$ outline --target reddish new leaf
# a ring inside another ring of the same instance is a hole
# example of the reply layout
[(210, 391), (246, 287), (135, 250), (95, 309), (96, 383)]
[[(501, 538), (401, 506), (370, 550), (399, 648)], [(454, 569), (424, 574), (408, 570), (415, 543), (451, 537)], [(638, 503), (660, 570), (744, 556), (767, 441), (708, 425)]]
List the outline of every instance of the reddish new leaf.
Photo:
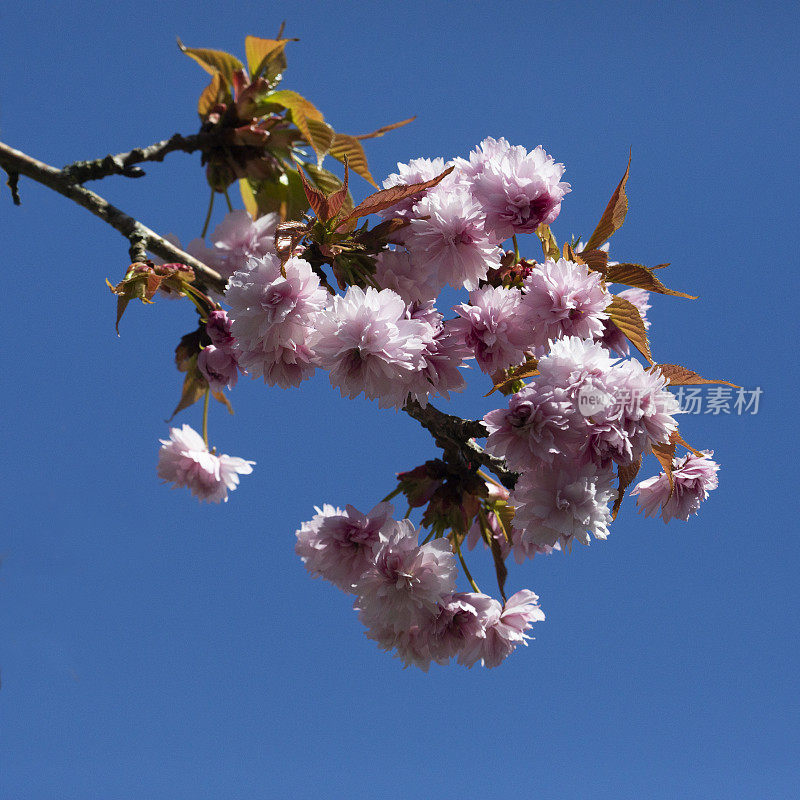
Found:
[(596, 249), (592, 250), (584, 250), (575, 254), (575, 258), (581, 263), (586, 264), (590, 270), (598, 272), (605, 276), (608, 269), (608, 253), (602, 250)]
[(186, 408), (192, 405), (200, 399), (208, 388), (208, 383), (198, 369), (195, 358), (187, 372), (183, 385), (180, 399), (168, 422), (172, 420), (177, 413)]
[(419, 194), (441, 182), (455, 167), (450, 167), (438, 176), (427, 181), (408, 185), (399, 185), (380, 190), (363, 200), (340, 225), (340, 227), (351, 221), (367, 215), (379, 212), (408, 198)]
[(676, 437), (677, 431), (670, 436), (670, 440), (666, 443), (656, 443), (652, 445), (652, 452), (658, 460), (667, 476), (671, 489), (674, 490), (674, 481), (672, 473), (673, 465), (673, 461), (675, 454), (677, 438)]
[(344, 181), (338, 190), (327, 196), (322, 192), (312, 186), (307, 179), (301, 167), (297, 164), (297, 169), (310, 205), (319, 219), (326, 223), (335, 218), (342, 208), (348, 195), (348, 189), (349, 175), (347, 161), (345, 161), (345, 170)]
[(411, 122), (416, 119), (416, 115), (412, 117), (402, 121), (383, 126), (373, 132), (354, 136), (355, 139), (362, 140), (381, 137), (386, 133), (401, 127)]
[(625, 186), (629, 176), (631, 158), (629, 158), (628, 164), (624, 175), (608, 203), (595, 230), (589, 239), (584, 249), (588, 250), (597, 249), (609, 239), (612, 234), (622, 226), (628, 210), (628, 200), (625, 190)]
[(229, 414), (233, 415), (234, 413), (232, 406), (228, 398), (224, 393), (224, 391), (212, 391), (211, 393), (214, 399), (226, 406)]
[(736, 388), (740, 388), (739, 386), (728, 381), (717, 379), (708, 379), (704, 378), (694, 371), (680, 365), (674, 364), (658, 364), (653, 368), (659, 370), (669, 381), (671, 385), (723, 384)]
[(681, 297), (689, 299), (698, 299), (695, 296), (669, 289), (653, 274), (652, 269), (640, 264), (630, 263), (621, 263), (608, 266), (605, 276), (606, 281), (610, 283), (618, 283), (666, 295)]
[(623, 499), (625, 490), (635, 479), (640, 469), (642, 461), (641, 455), (635, 462), (627, 465), (620, 465), (617, 470), (618, 482), (617, 497), (613, 505), (611, 513), (612, 519), (616, 519), (619, 510)]
[(623, 332), (623, 333), (652, 365), (654, 362), (650, 350), (649, 342), (644, 324), (639, 311), (632, 303), (618, 296), (614, 296), (610, 305), (605, 309), (609, 316), (612, 323)]

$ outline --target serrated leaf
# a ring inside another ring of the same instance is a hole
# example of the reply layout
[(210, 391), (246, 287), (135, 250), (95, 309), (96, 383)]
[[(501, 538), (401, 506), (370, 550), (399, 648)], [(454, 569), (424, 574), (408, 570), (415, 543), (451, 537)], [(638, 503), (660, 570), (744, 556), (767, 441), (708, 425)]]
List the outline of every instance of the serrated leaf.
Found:
[(584, 250), (574, 255), (578, 262), (587, 265), (590, 270), (606, 275), (608, 268), (608, 253), (602, 250), (596, 249), (592, 250)]
[(297, 39), (265, 39), (248, 35), (245, 39), (245, 50), (247, 63), (251, 78), (262, 77), (271, 82), (286, 69), (287, 64), (284, 49), (287, 43), (291, 41), (297, 41)]
[(323, 114), (309, 101), (301, 95), (291, 90), (279, 90), (264, 96), (264, 103), (279, 105), (287, 110), (293, 123), (297, 126), (304, 138), (315, 151), (319, 159), (321, 154), (315, 149), (318, 142), (309, 125), (310, 120), (323, 123), (324, 119)]
[(305, 195), (310, 206), (318, 218), (327, 221), (323, 214), (327, 209), (325, 194), (311, 185), (307, 179), (301, 167), (297, 164), (297, 172), (302, 184)]
[(362, 146), (355, 136), (336, 133), (330, 147), (330, 155), (343, 163), (347, 159), (351, 169), (371, 184), (377, 188), (377, 184), (369, 170), (365, 153)]
[(545, 258), (548, 259), (558, 260), (559, 256), (559, 249), (555, 238), (549, 226), (545, 224), (540, 224), (536, 230), (536, 234), (540, 240)]
[(211, 393), (214, 399), (226, 406), (229, 414), (233, 415), (234, 413), (233, 409), (228, 397), (224, 393), (224, 391), (212, 391)]
[(412, 117), (399, 122), (380, 127), (380, 128), (370, 133), (366, 134), (355, 135), (354, 138), (362, 140), (381, 137), (386, 133), (406, 125), (415, 120), (416, 116)]
[(241, 197), (245, 208), (253, 219), (258, 218), (258, 206), (255, 192), (248, 178), (243, 178), (238, 181)]
[(244, 65), (234, 56), (226, 52), (208, 49), (187, 48), (178, 38), (178, 45), (182, 52), (194, 60), (213, 76), (217, 73), (221, 74), (228, 86), (233, 87), (233, 76), (236, 71), (244, 69)]
[(695, 449), (684, 440), (681, 436), (677, 428), (672, 434), (672, 440), (674, 440), (677, 445), (680, 445), (691, 452), (698, 457), (706, 455), (703, 453)]
[(737, 385), (725, 380), (717, 379), (708, 379), (704, 378), (694, 371), (680, 365), (674, 364), (658, 364), (652, 368), (660, 371), (669, 381), (670, 385), (722, 384), (730, 386), (734, 388), (742, 388)]
[(673, 433), (667, 443), (654, 443), (652, 446), (652, 452), (660, 463), (668, 479), (671, 490), (674, 490), (674, 479), (672, 474), (673, 464), (673, 460), (675, 456), (676, 444), (676, 440)]
[(318, 165), (321, 165), (325, 155), (329, 152), (335, 137), (333, 129), (326, 123), (311, 119), (307, 119), (306, 122), (312, 141), (308, 142), (312, 147), (317, 155)]
[(584, 249), (588, 250), (597, 249), (609, 239), (613, 233), (621, 227), (624, 222), (628, 208), (628, 200), (625, 189), (629, 175), (631, 159), (629, 154), (629, 161), (624, 175), (614, 192), (606, 207), (596, 228), (589, 239)]
[(617, 283), (642, 289), (661, 294), (697, 300), (696, 296), (669, 289), (653, 274), (652, 269), (640, 264), (630, 263), (621, 263), (608, 266), (605, 276), (606, 281), (610, 283)]
[(623, 499), (625, 490), (635, 479), (639, 472), (642, 462), (642, 458), (640, 455), (637, 460), (630, 464), (626, 465), (620, 465), (617, 470), (618, 482), (617, 497), (613, 505), (611, 513), (612, 520), (616, 518)]
[(380, 190), (364, 199), (340, 225), (340, 228), (347, 223), (360, 217), (375, 213), (390, 207), (403, 200), (418, 194), (436, 185), (455, 168), (451, 167), (434, 178), (424, 182), (407, 185), (399, 185)]
[[(341, 189), (343, 185), (342, 180), (337, 176), (324, 168), (318, 167), (312, 164), (302, 164), (313, 184), (327, 195), (333, 194)], [(342, 214), (348, 215), (352, 212), (354, 205), (351, 194), (348, 191), (344, 199), (341, 209)]]
[(198, 103), (198, 113), (201, 117), (205, 117), (213, 107), (225, 101), (229, 96), (226, 90), (226, 85), (222, 76), (219, 72), (215, 72), (209, 85), (204, 89), (199, 98)]
[(512, 384), (525, 378), (532, 377), (539, 374), (538, 367), (538, 359), (534, 358), (529, 358), (522, 364), (502, 372), (503, 377), (497, 380), (492, 389), (483, 396), (488, 397), (496, 391), (500, 391), (505, 395)]
[(611, 322), (616, 325), (647, 360), (650, 364), (654, 364), (645, 327), (639, 311), (633, 304), (623, 298), (615, 295), (610, 304), (605, 310), (609, 315)]

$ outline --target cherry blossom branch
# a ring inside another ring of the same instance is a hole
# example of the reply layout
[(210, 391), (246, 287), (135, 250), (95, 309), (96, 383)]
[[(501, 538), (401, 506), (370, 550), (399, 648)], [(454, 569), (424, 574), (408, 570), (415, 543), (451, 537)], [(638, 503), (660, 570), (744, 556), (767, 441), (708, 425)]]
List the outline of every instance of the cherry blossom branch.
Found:
[(429, 403), (424, 408), (415, 400), (411, 400), (402, 409), (416, 420), (432, 434), (437, 444), (444, 452), (447, 461), (459, 461), (466, 465), (483, 466), (495, 473), (503, 485), (509, 490), (513, 490), (518, 475), (508, 469), (504, 461), (491, 455), (475, 442), (473, 438), (483, 438), (489, 434), (482, 421), (465, 419), (442, 412)]
[(15, 204), (19, 205), (19, 196), (16, 190), (19, 176), (25, 176), (55, 191), (80, 205), (121, 233), (130, 241), (129, 253), (132, 261), (144, 261), (148, 250), (169, 262), (179, 262), (191, 267), (200, 282), (219, 291), (223, 291), (226, 282), (218, 272), (176, 247), (134, 218), (117, 208), (95, 193), (77, 184), (61, 170), (46, 164), (0, 142), (0, 165), (7, 173)]
[(206, 149), (219, 142), (219, 134), (210, 132), (202, 132), (197, 134), (186, 136), (176, 133), (168, 139), (160, 141), (148, 146), (113, 155), (109, 154), (99, 159), (74, 162), (62, 168), (62, 173), (72, 182), (81, 184), (87, 181), (100, 179), (113, 175), (121, 175), (131, 178), (143, 177), (145, 173), (137, 164), (145, 162), (160, 162), (170, 153), (178, 151), (190, 153)]

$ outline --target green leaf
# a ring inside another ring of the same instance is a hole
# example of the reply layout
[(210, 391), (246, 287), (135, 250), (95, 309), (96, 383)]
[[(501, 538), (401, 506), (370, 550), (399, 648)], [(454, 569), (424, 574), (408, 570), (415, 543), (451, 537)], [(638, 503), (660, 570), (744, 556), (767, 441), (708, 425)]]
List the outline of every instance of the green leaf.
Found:
[(199, 98), (198, 103), (198, 113), (201, 117), (205, 117), (213, 107), (219, 104), (230, 100), (230, 94), (221, 73), (215, 72), (209, 85), (204, 89)]
[(308, 118), (306, 122), (311, 139), (308, 143), (311, 145), (317, 155), (317, 159), (318, 165), (321, 165), (325, 155), (328, 153), (335, 138), (335, 133), (327, 123)]
[(255, 192), (248, 178), (243, 178), (238, 181), (241, 196), (245, 208), (254, 220), (258, 217), (258, 205)]
[(549, 226), (542, 223), (536, 228), (536, 234), (540, 240), (545, 258), (548, 259), (558, 260), (559, 256), (559, 249), (555, 238)]
[(211, 393), (214, 399), (226, 406), (229, 414), (233, 415), (234, 413), (232, 406), (228, 398), (223, 391), (212, 391)]
[(259, 184), (255, 194), (257, 206), (257, 215), (262, 216), (267, 213), (274, 212), (279, 214), (283, 220), (299, 220), (309, 207), (300, 177), (295, 169), (288, 169), (277, 181), (264, 181)]
[(505, 589), (505, 584), (508, 574), (507, 569), (498, 540), (493, 536), (490, 537), (490, 546), (493, 558), (499, 591), (504, 602), (507, 600)]
[(624, 222), (628, 208), (628, 200), (625, 189), (629, 175), (631, 159), (629, 154), (629, 161), (624, 175), (613, 194), (595, 230), (583, 250), (590, 250), (597, 249), (608, 240), (613, 233), (621, 227)]
[(297, 41), (297, 39), (265, 39), (248, 35), (245, 39), (245, 46), (246, 58), (251, 78), (264, 77), (268, 82), (272, 83), (285, 71), (287, 64), (284, 48), (289, 41)]
[(488, 397), (493, 393), (499, 390), (505, 395), (515, 383), (525, 378), (532, 377), (539, 374), (538, 367), (538, 359), (531, 357), (522, 364), (505, 370), (500, 370), (496, 377), (493, 387), (484, 397)]
[(320, 154), (315, 148), (325, 144), (325, 136), (317, 127), (313, 133), (308, 121), (324, 123), (323, 114), (308, 100), (296, 92), (289, 90), (278, 90), (264, 96), (263, 103), (277, 105), (287, 109), (292, 120), (310, 146), (314, 148), (319, 160), (325, 153)]
[(233, 86), (233, 74), (238, 70), (243, 70), (244, 66), (237, 58), (226, 52), (207, 49), (188, 48), (178, 39), (178, 45), (182, 52), (194, 60), (212, 75), (220, 73), (229, 86)]

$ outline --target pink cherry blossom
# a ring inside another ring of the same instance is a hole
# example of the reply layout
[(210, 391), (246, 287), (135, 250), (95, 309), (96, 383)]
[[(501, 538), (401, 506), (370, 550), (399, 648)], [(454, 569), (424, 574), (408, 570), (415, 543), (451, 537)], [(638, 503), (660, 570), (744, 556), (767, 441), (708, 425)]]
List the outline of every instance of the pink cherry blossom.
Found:
[(408, 631), (438, 609), (443, 596), (454, 592), (456, 571), (455, 557), (447, 539), (438, 538), (418, 547), (418, 532), (409, 520), (402, 520), (382, 529), (379, 534), (380, 542), (376, 547), (373, 561), (356, 584), (355, 590), (358, 596), (355, 606), (359, 611), (360, 619), (366, 627), (381, 630), (391, 628), (396, 632)]
[(280, 219), (276, 213), (270, 213), (254, 220), (246, 210), (238, 210), (228, 213), (210, 236), (216, 256), (215, 264), (222, 277), (229, 277), (236, 271), (246, 269), (250, 257), (260, 258), (275, 253), (275, 232)]
[(603, 287), (601, 274), (590, 270), (587, 266), (562, 259), (554, 261), (548, 259), (544, 264), (533, 270), (524, 283), (522, 311), (525, 316), (525, 325), (531, 328), (533, 344), (544, 347), (548, 341), (567, 336), (575, 336), (586, 339), (601, 337), (603, 330), (603, 321), (608, 318), (605, 310), (611, 301), (611, 294)]
[(240, 366), (254, 377), (262, 377), (266, 383), (284, 388), (297, 385), (314, 373), (316, 362), (310, 341), (317, 312), (324, 308), (328, 295), (308, 262), (296, 257), (290, 258), (284, 266), (285, 276), (281, 274), (281, 266), (277, 256), (267, 255), (261, 258), (250, 258), (246, 269), (235, 272), (229, 282), (226, 298), (231, 308), (232, 332), (236, 340), (234, 348)]
[(539, 146), (529, 153), (521, 146), (511, 147), (503, 140), (496, 142), (490, 140), (480, 156), (471, 161), (473, 174), (471, 190), (486, 214), (486, 226), (500, 242), (515, 234), (533, 232), (542, 223), (551, 224), (559, 214), (563, 197), (570, 189), (569, 183), (559, 181), (564, 171), (564, 164), (558, 164)]
[(414, 263), (424, 264), (426, 273), (436, 274), (438, 285), (448, 284), (454, 288), (465, 287), (470, 290), (478, 288), (478, 282), (486, 277), (488, 270), (499, 266), (502, 252), (497, 245), (497, 240), (489, 236), (484, 227), (485, 217), (482, 209), (465, 187), (455, 186), (451, 191), (431, 192), (413, 208), (415, 215), (405, 236), (405, 242)]
[(233, 352), (227, 348), (218, 348), (213, 345), (209, 345), (201, 350), (198, 356), (197, 367), (205, 378), (213, 392), (219, 392), (226, 388), (232, 389), (237, 382), (239, 372), (237, 360)]
[(510, 497), (510, 502), (515, 507), (514, 526), (523, 544), (528, 542), (536, 546), (554, 547), (558, 543), (569, 546), (573, 540), (589, 545), (590, 533), (598, 539), (606, 539), (609, 533), (608, 524), (612, 521), (608, 505), (616, 498), (615, 477), (611, 468), (598, 469), (591, 463), (578, 468), (568, 463), (565, 467), (526, 472), (521, 475)]
[(485, 286), (470, 293), (469, 303), (456, 306), (454, 310), (461, 317), (452, 324), (453, 331), (461, 335), (474, 354), (482, 371), (490, 375), (499, 370), (521, 363), (525, 358), (525, 350), (531, 343), (529, 332), (520, 323), (519, 306), (522, 298), (519, 290), (512, 288)]
[(660, 513), (665, 523), (674, 517), (687, 522), (690, 515), (698, 512), (700, 505), (708, 496), (709, 491), (717, 488), (719, 464), (712, 460), (710, 452), (699, 456), (690, 453), (683, 457), (674, 459), (672, 474), (675, 489), (670, 487), (669, 480), (665, 472), (640, 482), (630, 494), (638, 495), (637, 502), (647, 517)]
[(305, 522), (296, 533), (297, 541), (295, 549), (310, 573), (328, 580), (344, 591), (352, 593), (354, 585), (373, 562), (373, 550), (379, 543), (379, 532), (391, 517), (394, 508), (388, 503), (380, 503), (365, 515), (349, 504), (344, 511), (326, 503), (309, 522)]
[(166, 482), (172, 483), (177, 487), (186, 487), (202, 501), (219, 503), (228, 500), (228, 492), (234, 490), (239, 484), (239, 475), (252, 474), (252, 466), (255, 462), (236, 457), (211, 453), (201, 436), (188, 425), (184, 424), (181, 429), (171, 427), (169, 440), (160, 440), (161, 444), (157, 472), (159, 477)]
[(431, 326), (425, 321), (407, 318), (407, 308), (401, 297), (389, 289), (378, 291), (369, 286), (366, 290), (352, 285), (344, 296), (334, 296), (330, 305), (315, 318), (315, 331), (312, 343), (320, 365), (329, 371), (331, 384), (339, 388), (342, 396), (355, 397), (363, 392), (369, 399), (378, 399), (380, 407), (403, 407), (408, 396), (411, 373), (424, 367), (422, 356), (431, 333)]

